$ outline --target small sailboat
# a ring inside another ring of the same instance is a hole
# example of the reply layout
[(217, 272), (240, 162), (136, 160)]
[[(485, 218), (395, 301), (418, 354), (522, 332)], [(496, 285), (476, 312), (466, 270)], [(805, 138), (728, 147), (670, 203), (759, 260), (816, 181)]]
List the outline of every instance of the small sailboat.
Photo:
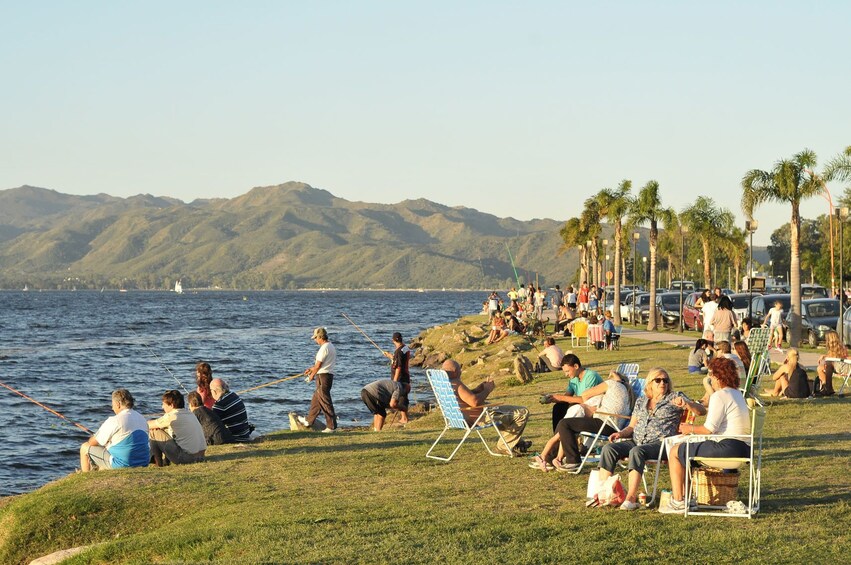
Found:
[(22, 290), (25, 292), (29, 291), (28, 285), (26, 283), (24, 287)]
[(183, 290), (181, 280), (177, 280), (175, 284), (174, 291), (174, 292), (178, 294), (182, 294)]

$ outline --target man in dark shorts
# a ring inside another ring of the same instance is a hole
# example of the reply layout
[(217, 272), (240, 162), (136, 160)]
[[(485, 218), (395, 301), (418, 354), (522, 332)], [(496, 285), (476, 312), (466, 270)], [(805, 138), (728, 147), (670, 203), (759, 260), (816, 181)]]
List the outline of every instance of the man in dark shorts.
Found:
[(361, 392), (361, 398), (369, 410), (374, 415), (373, 422), (373, 427), (374, 431), (380, 431), (384, 424), (387, 408), (401, 411), (407, 410), (408, 404), (408, 400), (404, 385), (400, 382), (389, 379), (383, 379), (371, 383), (365, 386)]
[(408, 406), (407, 398), (411, 390), (409, 366), (409, 359), (410, 349), (404, 344), (402, 336), (400, 332), (396, 332), (391, 336), (395, 347), (394, 353), (384, 352), (384, 355), (391, 359), (391, 377), (392, 381), (400, 383), (403, 389), (403, 393), (406, 399), (404, 407), (400, 409), (401, 416), (399, 422), (401, 424), (405, 424), (409, 422), (407, 410)]

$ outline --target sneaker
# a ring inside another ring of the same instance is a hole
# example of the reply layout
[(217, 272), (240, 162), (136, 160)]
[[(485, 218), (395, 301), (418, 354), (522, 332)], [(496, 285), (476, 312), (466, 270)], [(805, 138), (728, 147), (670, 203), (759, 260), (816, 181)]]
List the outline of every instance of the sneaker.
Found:
[(516, 444), (515, 449), (521, 453), (525, 454), (529, 449), (532, 445), (532, 441), (528, 440), (521, 440)]
[(327, 427), (320, 432), (322, 433), (332, 433), (336, 431), (336, 428), (329, 428)]
[(660, 506), (659, 511), (660, 513), (669, 514), (681, 514), (685, 512), (685, 505), (684, 501), (677, 501), (671, 498), (668, 504), (664, 506)]
[(303, 416), (298, 415), (300, 416), (295, 417), (298, 422), (298, 423), (307, 428), (310, 428), (311, 426), (307, 419)]
[(639, 509), (642, 506), (638, 502), (634, 502), (626, 500), (620, 505), (619, 509), (622, 510), (631, 511)]

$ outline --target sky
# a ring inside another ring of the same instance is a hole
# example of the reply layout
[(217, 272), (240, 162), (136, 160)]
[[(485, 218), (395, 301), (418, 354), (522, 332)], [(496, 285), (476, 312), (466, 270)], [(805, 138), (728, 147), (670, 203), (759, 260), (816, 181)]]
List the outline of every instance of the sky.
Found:
[[(3, 2), (0, 13), (0, 190), (28, 184), (71, 194), (158, 195), (184, 199), (239, 196), (254, 187), (299, 180), (349, 200), (386, 203), (418, 198), (524, 220), (545, 217), (562, 221), (580, 214), (585, 198), (630, 178), (636, 191), (650, 180), (659, 181), (664, 204), (680, 211), (704, 194), (733, 212), (743, 227), (740, 178), (750, 169), (767, 169), (807, 147), (817, 153), (820, 167), (851, 144), (850, 2), (677, 2), (331, 1), (315, 2)], [(777, 204), (758, 208), (755, 245), (768, 244), (771, 232), (790, 219), (790, 207)], [(827, 200), (815, 197), (801, 207), (804, 218), (828, 212)], [(846, 186), (828, 185), (836, 200)]]

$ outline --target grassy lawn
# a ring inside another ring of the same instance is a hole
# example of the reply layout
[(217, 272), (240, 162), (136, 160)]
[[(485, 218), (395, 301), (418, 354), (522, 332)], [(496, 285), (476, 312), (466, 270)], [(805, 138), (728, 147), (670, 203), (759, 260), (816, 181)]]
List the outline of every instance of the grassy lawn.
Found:
[[(423, 456), (443, 425), (438, 411), (414, 420), (405, 429), (391, 428), (379, 434), (360, 429), (328, 434), (284, 431), (252, 445), (211, 447), (207, 462), (193, 466), (123, 470), (74, 475), (22, 496), (0, 499), (0, 563), (20, 563), (64, 548), (96, 544), (67, 563), (290, 562), (370, 563), (395, 561), (408, 563), (461, 562), (711, 562), (848, 562), (851, 515), (851, 435), (847, 430), (849, 399), (837, 398), (778, 402), (768, 407), (763, 458), (762, 510), (755, 519), (667, 516), (646, 509), (634, 512), (584, 508), (587, 476), (529, 470), (526, 459), (493, 458), (472, 438), (448, 465)], [(550, 407), (538, 403), (539, 395), (564, 389), (562, 374), (543, 374), (527, 385), (516, 385), (508, 372), (512, 357), (505, 347), (529, 348), (520, 337), (490, 346), (481, 345), (481, 317), (473, 317), (427, 332), (422, 343), (449, 353), (464, 364), (464, 380), (475, 385), (485, 374), (495, 375), (498, 385), (492, 402), (528, 405), (532, 413), (526, 436), (539, 449), (550, 435)], [(619, 352), (574, 350), (586, 365), (604, 374), (619, 362), (640, 362), (643, 374), (652, 366), (666, 367), (672, 375), (676, 388), (699, 398), (699, 378), (687, 375), (685, 349), (625, 339)]]

